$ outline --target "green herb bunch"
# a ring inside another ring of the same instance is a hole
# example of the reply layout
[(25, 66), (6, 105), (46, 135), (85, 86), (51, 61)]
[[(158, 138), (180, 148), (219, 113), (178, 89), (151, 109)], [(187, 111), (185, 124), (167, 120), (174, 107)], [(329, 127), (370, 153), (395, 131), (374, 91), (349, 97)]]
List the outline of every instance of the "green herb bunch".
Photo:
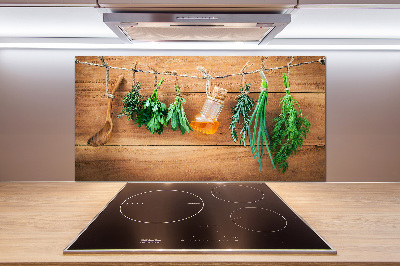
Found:
[[(274, 162), (284, 174), (288, 168), (287, 160), (292, 153), (296, 154), (298, 148), (302, 146), (304, 140), (309, 132), (311, 124), (302, 113), (299, 104), (290, 94), (288, 77), (286, 73), (283, 73), (283, 79), (286, 90), (286, 95), (281, 99), (282, 109), (280, 115), (274, 119), (275, 125), (274, 124), (273, 134), (271, 138), (271, 150), (273, 150), (274, 158)], [(295, 108), (296, 104), (298, 107), (298, 112)]]
[(240, 132), (241, 138), (240, 143), (246, 146), (245, 140), (247, 136), (248, 129), (250, 125), (250, 114), (253, 109), (254, 105), (254, 101), (249, 96), (250, 84), (246, 83), (244, 87), (241, 86), (241, 94), (236, 97), (237, 103), (232, 109), (232, 114), (230, 126), (229, 128), (231, 132), (231, 136), (235, 144), (238, 140), (236, 128), (236, 122), (239, 126), (240, 122), (240, 117), (242, 117), (243, 122), (243, 126)]
[(132, 86), (132, 90), (129, 92), (124, 96), (122, 101), (123, 105), (122, 111), (117, 117), (119, 118), (123, 116), (126, 116), (128, 120), (134, 120), (134, 116), (143, 108), (144, 102), (143, 98), (144, 97), (139, 94), (139, 90), (141, 89), (141, 85), (138, 81)]
[[(265, 117), (267, 103), (268, 97), (268, 83), (264, 74), (261, 70), (260, 74), (262, 78), (262, 90), (260, 94), (256, 105), (252, 115), (250, 119), (250, 123), (248, 128), (248, 132), (250, 145), (252, 151), (253, 157), (257, 159), (259, 163), (259, 180), (260, 178), (261, 169), (262, 163), (262, 159), (264, 151), (264, 143), (268, 153), (273, 167), (275, 168), (274, 162), (271, 153), (269, 146), (270, 141), (266, 126)], [(251, 133), (251, 126), (254, 122), (253, 133)]]
[(167, 109), (166, 105), (158, 100), (157, 93), (164, 79), (161, 79), (159, 83), (156, 85), (154, 90), (152, 94), (144, 103), (143, 107), (138, 114), (135, 123), (137, 123), (140, 128), (143, 124), (153, 135), (156, 131), (159, 135), (163, 132), (164, 126), (167, 126), (166, 115), (167, 117)]
[(169, 106), (166, 121), (167, 125), (170, 121), (171, 123), (172, 130), (176, 131), (179, 128), (181, 131), (182, 135), (186, 132), (192, 131), (193, 130), (190, 126), (189, 122), (187, 119), (182, 103), (185, 104), (186, 100), (182, 97), (179, 90), (177, 86), (176, 87), (177, 95), (174, 102)]

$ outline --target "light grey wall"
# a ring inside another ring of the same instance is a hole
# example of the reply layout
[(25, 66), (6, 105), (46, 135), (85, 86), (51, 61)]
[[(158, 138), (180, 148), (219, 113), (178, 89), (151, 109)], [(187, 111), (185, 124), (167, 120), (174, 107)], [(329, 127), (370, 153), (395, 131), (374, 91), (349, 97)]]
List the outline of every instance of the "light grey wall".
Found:
[(205, 55), (314, 55), (327, 57), (326, 75), (327, 143), (327, 181), (400, 181), (400, 110), (399, 106), (400, 92), (400, 51), (181, 51), (83, 50), (36, 49), (0, 49), (0, 181), (42, 181), (46, 180), (57, 181), (74, 181), (74, 57), (78, 55)]

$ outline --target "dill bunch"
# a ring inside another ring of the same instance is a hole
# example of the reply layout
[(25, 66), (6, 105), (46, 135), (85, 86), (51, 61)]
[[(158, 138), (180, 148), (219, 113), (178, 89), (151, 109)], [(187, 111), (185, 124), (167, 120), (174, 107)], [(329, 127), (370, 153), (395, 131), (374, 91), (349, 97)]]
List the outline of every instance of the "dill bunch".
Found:
[[(287, 160), (292, 154), (296, 154), (297, 150), (303, 145), (303, 141), (308, 135), (311, 124), (302, 113), (300, 106), (290, 93), (288, 77), (286, 73), (283, 73), (283, 79), (286, 90), (286, 95), (281, 100), (282, 107), (280, 115), (273, 119), (275, 123), (271, 139), (271, 149), (273, 152), (274, 157), (273, 159), (276, 166), (284, 173), (288, 170), (288, 165)], [(297, 104), (298, 110), (295, 107)]]
[(236, 143), (238, 139), (236, 128), (236, 124), (240, 125), (240, 118), (242, 116), (243, 126), (240, 132), (241, 138), (240, 143), (246, 146), (245, 140), (247, 136), (248, 129), (250, 125), (250, 118), (251, 118), (250, 114), (253, 109), (254, 105), (254, 100), (249, 97), (249, 93), (250, 85), (246, 83), (244, 87), (241, 86), (241, 94), (236, 97), (237, 103), (232, 109), (232, 113), (230, 127), (229, 127), (233, 141)]

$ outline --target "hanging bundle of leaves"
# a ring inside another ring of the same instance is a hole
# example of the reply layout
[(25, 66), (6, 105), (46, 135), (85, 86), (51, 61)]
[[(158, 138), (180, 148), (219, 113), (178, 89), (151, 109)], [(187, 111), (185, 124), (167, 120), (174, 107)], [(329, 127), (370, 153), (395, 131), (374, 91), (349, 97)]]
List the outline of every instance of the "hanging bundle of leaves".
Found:
[[(270, 158), (273, 167), (275, 168), (274, 162), (271, 153), (269, 146), (270, 141), (266, 126), (265, 119), (265, 115), (268, 97), (268, 83), (264, 74), (261, 70), (260, 74), (262, 78), (262, 84), (261, 82), (262, 89), (258, 100), (250, 120), (248, 131), (250, 146), (252, 151), (253, 157), (257, 159), (259, 163), (259, 180), (260, 178), (261, 169), (262, 163), (262, 159), (264, 151), (264, 143)], [(254, 122), (253, 133), (251, 131), (251, 126)]]
[(134, 120), (134, 118), (140, 111), (143, 107), (144, 103), (143, 96), (140, 95), (139, 90), (141, 89), (141, 85), (138, 81), (132, 86), (132, 90), (129, 92), (124, 96), (122, 101), (123, 105), (122, 111), (117, 117), (119, 118), (123, 116), (126, 116), (128, 120)]
[[(274, 162), (284, 174), (288, 168), (287, 160), (292, 153), (296, 154), (298, 148), (302, 146), (304, 140), (309, 132), (311, 124), (302, 113), (299, 104), (290, 94), (288, 77), (286, 73), (283, 74), (283, 79), (286, 90), (286, 95), (281, 99), (282, 109), (280, 115), (273, 119), (276, 123), (273, 130), (273, 134), (271, 138), (271, 150), (273, 150), (274, 158)], [(298, 112), (295, 108), (296, 104), (298, 108)]]
[(193, 130), (190, 126), (189, 122), (187, 119), (182, 103), (185, 104), (186, 100), (182, 97), (179, 90), (177, 86), (176, 87), (177, 95), (174, 102), (169, 106), (166, 121), (167, 125), (170, 121), (171, 123), (172, 130), (176, 131), (179, 128), (181, 131), (182, 135), (186, 132), (192, 131)]
[(247, 135), (248, 129), (250, 125), (250, 114), (253, 109), (254, 105), (254, 100), (249, 97), (249, 93), (250, 85), (246, 83), (244, 87), (241, 86), (241, 94), (236, 97), (237, 103), (232, 109), (232, 114), (230, 126), (229, 128), (231, 132), (231, 136), (235, 144), (238, 140), (236, 128), (236, 124), (240, 124), (240, 117), (242, 117), (243, 122), (243, 126), (240, 132), (241, 138), (240, 143), (246, 146), (245, 140)]
[(160, 81), (156, 86), (152, 94), (144, 103), (143, 107), (138, 114), (135, 123), (137, 123), (140, 128), (143, 124), (153, 135), (155, 131), (159, 134), (163, 133), (164, 126), (167, 126), (166, 118), (167, 114), (167, 109), (166, 105), (158, 100), (157, 93), (163, 81), (162, 77)]

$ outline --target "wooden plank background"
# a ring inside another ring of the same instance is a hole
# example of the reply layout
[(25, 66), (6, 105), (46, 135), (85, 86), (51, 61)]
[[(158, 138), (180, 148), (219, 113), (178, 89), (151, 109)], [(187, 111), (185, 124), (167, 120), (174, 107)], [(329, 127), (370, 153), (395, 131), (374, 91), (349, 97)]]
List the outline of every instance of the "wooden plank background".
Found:
[[(195, 131), (182, 135), (168, 126), (161, 135), (150, 133), (144, 126), (140, 128), (132, 121), (128, 121), (125, 117), (119, 118), (114, 117), (122, 111), (122, 98), (131, 89), (133, 81), (132, 71), (110, 69), (110, 82), (114, 83), (119, 75), (124, 74), (125, 78), (123, 85), (115, 94), (112, 111), (114, 128), (112, 138), (106, 145), (99, 147), (86, 146), (87, 140), (104, 125), (107, 99), (105, 94), (106, 68), (76, 63), (75, 85), (75, 180), (171, 181), (258, 181), (258, 162), (253, 158), (249, 147), (244, 147), (232, 141), (229, 128), (232, 107), (236, 104), (235, 98), (239, 93), (242, 77), (238, 76), (212, 80), (211, 87), (220, 86), (229, 91), (222, 113), (218, 119), (220, 126), (214, 135), (205, 135)], [(266, 156), (263, 161), (261, 180), (276, 181), (325, 181), (325, 66), (319, 62), (290, 68), (290, 76), (291, 92), (312, 124), (310, 132), (301, 149), (289, 159), (289, 169), (284, 175), (274, 169)], [(203, 66), (213, 77), (240, 72), (246, 62), (252, 64), (246, 71), (261, 69), (262, 63), (267, 68), (285, 66), (292, 57), (275, 56), (266, 58), (245, 56), (205, 56), (184, 57), (162, 56), (158, 57), (141, 56), (139, 57), (103, 57), (110, 66), (132, 68), (137, 61), (137, 69), (149, 70), (154, 69), (159, 72), (172, 71), (185, 75), (202, 76), (196, 66)], [(182, 77), (178, 79), (181, 91), (187, 102), (184, 106), (187, 116), (190, 121), (199, 113), (205, 100), (205, 80)], [(269, 132), (273, 129), (272, 119), (280, 113), (280, 99), (285, 93), (282, 76), (286, 69), (265, 72), (269, 83), (269, 95), (266, 119)], [(174, 89), (175, 77), (159, 75), (165, 80), (158, 94), (160, 100), (168, 105), (174, 101), (175, 93)], [(154, 78), (153, 74), (136, 73), (135, 80), (142, 83), (141, 93), (147, 98), (153, 92)], [(252, 84), (250, 96), (256, 101), (259, 95), (260, 75), (256, 73), (245, 76), (245, 81)], [(317, 60), (324, 56), (295, 56), (293, 64)], [(80, 56), (75, 58), (82, 62), (101, 63), (97, 56)]]

